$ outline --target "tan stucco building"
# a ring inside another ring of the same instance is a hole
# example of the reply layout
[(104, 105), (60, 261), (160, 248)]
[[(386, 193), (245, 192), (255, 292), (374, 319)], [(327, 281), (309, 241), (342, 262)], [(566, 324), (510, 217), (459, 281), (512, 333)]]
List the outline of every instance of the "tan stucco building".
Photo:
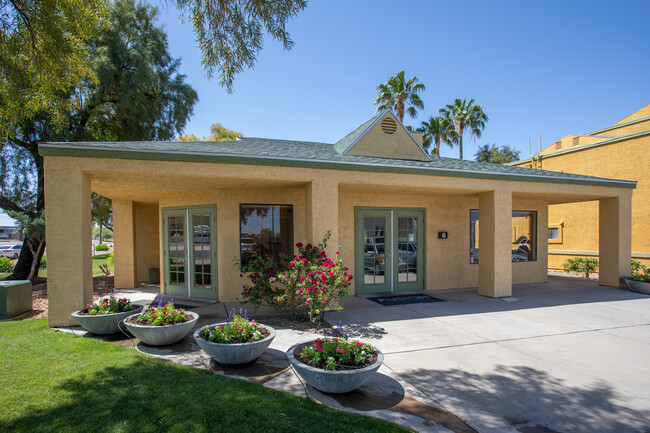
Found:
[[(547, 147), (531, 158), (513, 163), (514, 166), (536, 168), (561, 172), (567, 172), (618, 179), (631, 179), (638, 182), (632, 200), (632, 215), (631, 256), (650, 266), (650, 182), (650, 104), (641, 109), (612, 125), (593, 131), (578, 135), (569, 135)], [(589, 202), (549, 205), (548, 218), (549, 238), (548, 242), (549, 268), (560, 269), (567, 258), (580, 257), (599, 257), (599, 202)]]
[(240, 295), (243, 282), (234, 260), (246, 261), (253, 251), (276, 253), (279, 248), (292, 249), (296, 242), (319, 242), (328, 230), (332, 231), (328, 252), (339, 251), (355, 277), (354, 293), (379, 293), (476, 287), (479, 294), (497, 298), (511, 295), (513, 283), (546, 282), (548, 209), (550, 204), (595, 201), (599, 203), (601, 255), (600, 284), (618, 286), (620, 276), (630, 274), (630, 211), (634, 182), (429, 156), (390, 111), (380, 113), (334, 144), (248, 138), (232, 142), (192, 142), (42, 143), (39, 150), (44, 157), (48, 262), (49, 325), (66, 325), (69, 314), (92, 300), (90, 225), (90, 191), (94, 191), (114, 200), (115, 284), (117, 288), (136, 287), (139, 281), (147, 280), (149, 268), (160, 268), (162, 293), (234, 302)]

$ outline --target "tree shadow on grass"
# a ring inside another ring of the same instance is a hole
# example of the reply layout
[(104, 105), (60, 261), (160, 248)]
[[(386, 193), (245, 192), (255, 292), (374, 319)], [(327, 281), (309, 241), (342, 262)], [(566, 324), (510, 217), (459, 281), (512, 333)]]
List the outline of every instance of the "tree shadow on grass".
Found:
[(525, 366), (510, 366), (498, 365), (491, 374), (476, 374), (456, 369), (438, 371), (423, 369), (413, 370), (400, 374), (416, 386), (430, 390), (429, 395), (448, 409), (460, 415), (464, 412), (464, 419), (480, 431), (482, 426), (476, 424), (477, 419), (485, 421), (486, 417), (496, 417), (519, 432), (570, 432), (601, 433), (650, 432), (650, 409), (638, 409), (641, 397), (636, 398), (636, 409), (627, 407), (619, 394), (602, 380), (586, 387), (572, 386), (546, 372)]
[(217, 431), (221, 432), (316, 431), (392, 431), (398, 427), (378, 420), (335, 411), (311, 401), (268, 389), (243, 381), (224, 378), (208, 372), (180, 366), (160, 360), (139, 357), (126, 366), (109, 366), (99, 371), (79, 376), (53, 388), (51, 396), (57, 396), (58, 402), (44, 409), (35, 400), (28, 412), (0, 424), (0, 431), (25, 432), (63, 431), (70, 432), (110, 431), (121, 432), (198, 432)]

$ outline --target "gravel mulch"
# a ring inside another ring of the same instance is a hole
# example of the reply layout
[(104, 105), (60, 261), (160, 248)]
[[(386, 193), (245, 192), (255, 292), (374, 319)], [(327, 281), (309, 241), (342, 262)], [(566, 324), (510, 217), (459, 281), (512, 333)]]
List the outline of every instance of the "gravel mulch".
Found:
[[(40, 278), (32, 283), (32, 297), (33, 309), (32, 311), (16, 317), (12, 320), (20, 320), (30, 318), (47, 318), (48, 301), (47, 296), (47, 279), (43, 278)], [(114, 286), (114, 276), (96, 275), (98, 276), (93, 276), (93, 302), (95, 302), (108, 293)]]

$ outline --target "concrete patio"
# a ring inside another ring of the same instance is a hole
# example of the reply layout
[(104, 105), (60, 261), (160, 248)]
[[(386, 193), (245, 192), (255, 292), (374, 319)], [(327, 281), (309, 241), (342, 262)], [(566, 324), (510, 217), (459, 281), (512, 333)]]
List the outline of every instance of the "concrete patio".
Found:
[[(334, 325), (341, 321), (352, 338), (364, 338), (384, 352), (385, 362), (376, 377), (359, 390), (341, 396), (325, 395), (302, 383), (288, 366), (283, 353), (294, 343), (313, 339), (316, 335), (281, 328), (270, 348), (256, 363), (242, 368), (224, 368), (212, 362), (189, 336), (174, 346), (154, 348), (118, 335), (109, 339), (120, 345), (136, 345), (139, 350), (177, 362), (260, 383), (265, 386), (312, 398), (331, 406), (388, 419), (421, 431), (550, 433), (555, 432), (649, 432), (650, 425), (650, 297), (615, 288), (599, 286), (596, 281), (550, 276), (548, 283), (515, 285), (512, 298), (501, 300), (478, 296), (475, 290), (444, 291), (431, 294), (446, 301), (385, 307), (362, 297), (348, 298), (342, 312), (329, 314), (327, 320)], [(187, 301), (201, 316), (201, 325), (225, 318), (229, 309), (239, 304), (200, 303), (195, 300), (178, 300), (183, 304)], [(155, 297), (155, 288), (120, 292), (136, 301), (149, 302)]]

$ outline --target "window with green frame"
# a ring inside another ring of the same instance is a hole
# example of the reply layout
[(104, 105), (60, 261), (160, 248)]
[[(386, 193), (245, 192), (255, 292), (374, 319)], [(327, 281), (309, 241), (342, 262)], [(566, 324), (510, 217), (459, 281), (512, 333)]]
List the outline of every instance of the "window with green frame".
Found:
[(286, 205), (240, 204), (240, 254), (241, 266), (246, 266), (254, 253), (274, 255), (277, 259), (281, 250), (291, 253), (293, 249), (293, 205)]
[[(511, 241), (512, 247), (512, 261), (515, 262), (537, 261), (537, 211), (514, 210), (512, 213), (512, 237)], [(479, 262), (479, 210), (475, 209), (470, 209), (470, 263), (474, 264)]]

